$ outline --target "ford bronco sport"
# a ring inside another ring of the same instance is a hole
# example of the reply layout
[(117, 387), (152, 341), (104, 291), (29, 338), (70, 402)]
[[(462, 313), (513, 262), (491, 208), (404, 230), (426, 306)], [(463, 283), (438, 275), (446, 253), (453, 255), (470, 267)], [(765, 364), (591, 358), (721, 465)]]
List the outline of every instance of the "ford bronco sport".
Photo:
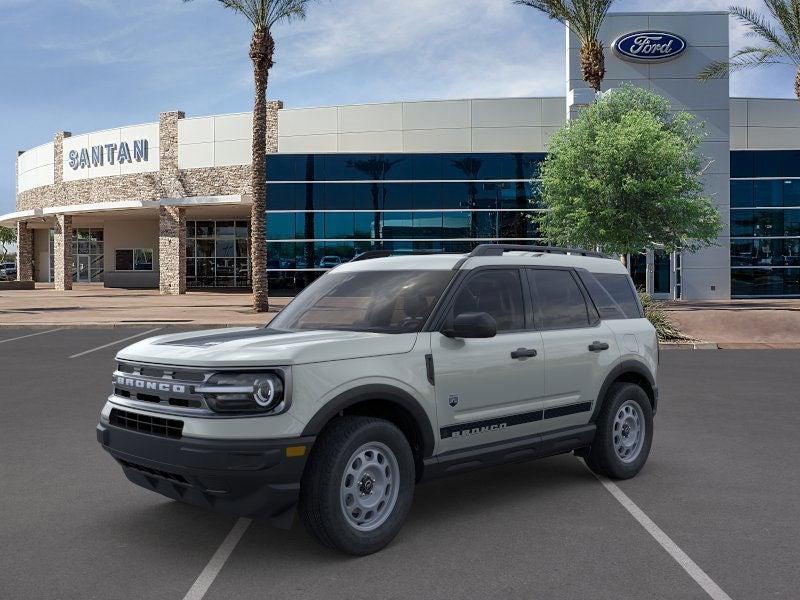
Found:
[(598, 474), (623, 479), (637, 475), (649, 455), (658, 396), (656, 381), (658, 346), (655, 330), (644, 317), (630, 277), (619, 261), (590, 252), (531, 246), (481, 245), (468, 255), (435, 255), (374, 258), (370, 252), (331, 270), (305, 289), (264, 328), (236, 328), (164, 335), (140, 341), (119, 352), (110, 396), (102, 411), (96, 437), (132, 482), (176, 500), (248, 517), (264, 517), (288, 527), (296, 510), (310, 533), (325, 545), (356, 556), (375, 552), (394, 539), (410, 510), (415, 482), (480, 466), (573, 452)]

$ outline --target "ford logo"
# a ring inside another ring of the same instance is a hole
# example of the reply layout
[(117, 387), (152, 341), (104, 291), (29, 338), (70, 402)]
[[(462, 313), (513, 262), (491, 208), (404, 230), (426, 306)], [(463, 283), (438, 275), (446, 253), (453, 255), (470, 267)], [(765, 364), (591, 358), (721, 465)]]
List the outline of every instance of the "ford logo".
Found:
[(645, 31), (626, 34), (616, 39), (613, 44), (613, 50), (617, 55), (626, 60), (642, 62), (654, 62), (674, 59), (686, 50), (687, 42), (681, 37), (672, 33), (653, 31)]

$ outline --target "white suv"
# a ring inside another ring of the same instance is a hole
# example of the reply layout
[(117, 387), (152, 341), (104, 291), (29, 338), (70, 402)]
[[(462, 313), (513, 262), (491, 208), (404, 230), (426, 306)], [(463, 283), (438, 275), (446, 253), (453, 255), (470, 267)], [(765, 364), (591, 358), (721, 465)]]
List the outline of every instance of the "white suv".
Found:
[(411, 506), (416, 481), (504, 462), (575, 452), (595, 472), (615, 478), (632, 478), (643, 466), (650, 451), (658, 394), (656, 379), (658, 348), (656, 333), (644, 316), (629, 275), (619, 261), (588, 252), (531, 246), (482, 245), (468, 255), (436, 255), (374, 258), (368, 253), (331, 270), (307, 288), (265, 328), (224, 329), (159, 336), (130, 345), (118, 354), (112, 393), (102, 411), (96, 436), (132, 482), (178, 500), (247, 517), (264, 517), (288, 527), (297, 509), (308, 530), (322, 543), (350, 554), (367, 554), (383, 548), (399, 532)]

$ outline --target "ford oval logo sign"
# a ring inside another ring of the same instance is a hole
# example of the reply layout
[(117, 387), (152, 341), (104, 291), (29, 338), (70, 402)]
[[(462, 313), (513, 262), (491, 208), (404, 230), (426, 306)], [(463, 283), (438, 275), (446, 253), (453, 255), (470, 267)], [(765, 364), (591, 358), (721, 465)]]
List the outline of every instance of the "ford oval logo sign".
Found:
[(648, 31), (643, 31), (626, 34), (616, 39), (613, 44), (613, 50), (617, 55), (626, 60), (641, 62), (653, 62), (671, 60), (683, 53), (687, 46), (686, 42), (682, 37), (668, 32)]

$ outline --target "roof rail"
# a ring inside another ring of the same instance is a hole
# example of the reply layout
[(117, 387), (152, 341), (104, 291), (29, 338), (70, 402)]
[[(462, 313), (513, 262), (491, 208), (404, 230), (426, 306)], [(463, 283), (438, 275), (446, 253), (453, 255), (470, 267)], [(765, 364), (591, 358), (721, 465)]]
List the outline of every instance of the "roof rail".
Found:
[(574, 248), (568, 248), (548, 246), (505, 244), (480, 244), (468, 255), (469, 257), (490, 256), (501, 256), (506, 252), (517, 251), (526, 252), (573, 255), (577, 255), (596, 258), (610, 258), (603, 253)]
[(355, 256), (348, 262), (353, 262), (381, 258), (385, 258), (391, 256), (413, 256), (424, 255), (443, 254), (444, 250), (415, 250), (409, 251), (377, 250), (373, 250), (365, 251)]

